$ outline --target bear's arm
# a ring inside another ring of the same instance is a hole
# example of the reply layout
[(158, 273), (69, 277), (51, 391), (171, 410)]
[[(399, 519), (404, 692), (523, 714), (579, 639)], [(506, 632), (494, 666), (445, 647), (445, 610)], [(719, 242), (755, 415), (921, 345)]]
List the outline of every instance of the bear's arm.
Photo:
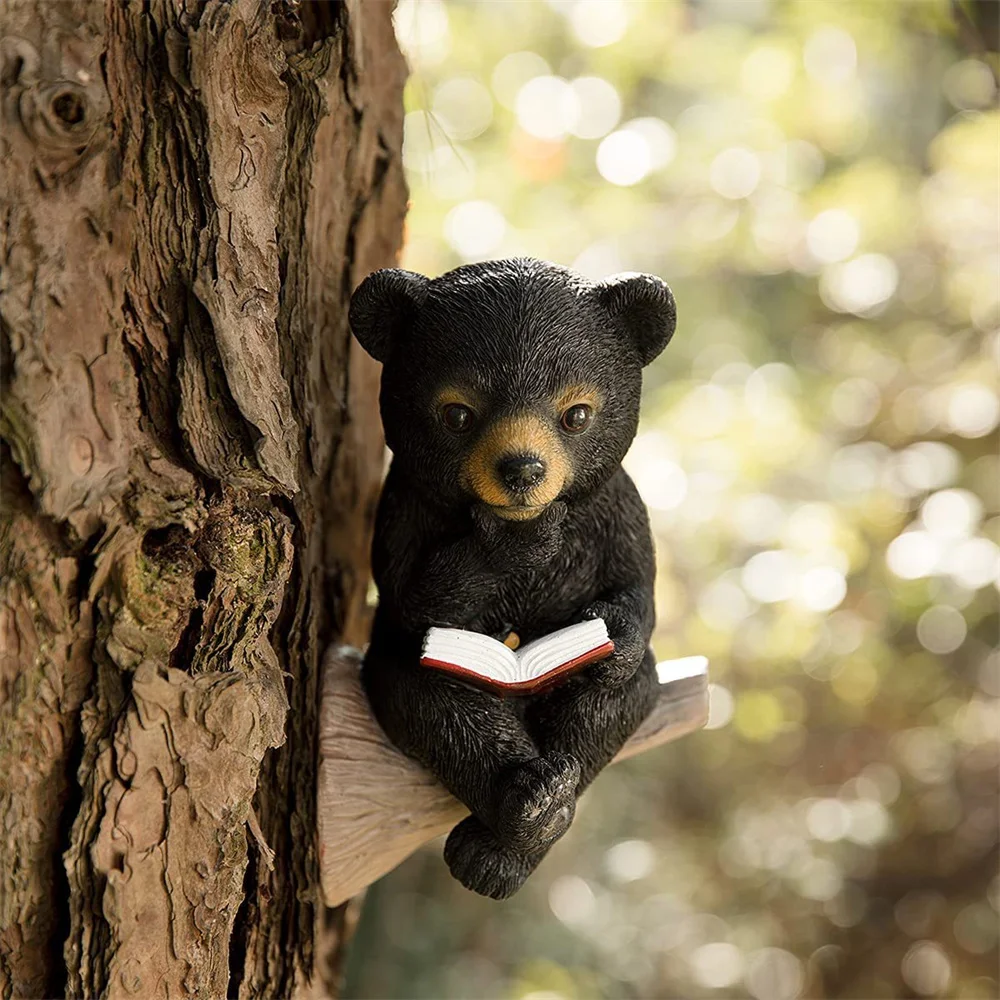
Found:
[(448, 538), (440, 524), (401, 488), (396, 488), (390, 476), (383, 491), (376, 518), (372, 562), (373, 576), (379, 589), (381, 603), (394, 621), (408, 632), (422, 633), (431, 625), (468, 628), (475, 625), (489, 602), (496, 597), (499, 575), (488, 565), (470, 524), (468, 534)]
[(622, 470), (616, 477), (614, 502), (603, 525), (604, 546), (601, 576), (602, 585), (597, 599), (584, 611), (587, 617), (603, 617), (608, 626), (609, 634), (616, 648), (612, 656), (590, 668), (594, 679), (611, 685), (623, 682), (632, 676), (641, 663), (655, 626), (654, 588), (655, 566), (653, 545), (647, 512), (631, 479)]

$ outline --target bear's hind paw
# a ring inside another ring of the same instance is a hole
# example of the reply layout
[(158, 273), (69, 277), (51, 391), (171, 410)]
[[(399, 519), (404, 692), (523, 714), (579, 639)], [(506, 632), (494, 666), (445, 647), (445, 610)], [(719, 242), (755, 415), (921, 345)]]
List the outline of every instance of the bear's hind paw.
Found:
[(502, 842), (523, 853), (531, 853), (544, 849), (565, 833), (572, 821), (575, 811), (576, 792), (581, 771), (579, 762), (571, 755), (559, 752), (550, 753), (523, 763), (504, 775), (505, 780), (499, 794), (496, 831)]
[(522, 854), (500, 843), (494, 834), (479, 820), (471, 815), (454, 827), (447, 839), (444, 850), (444, 859), (452, 875), (467, 888), (481, 895), (500, 900), (508, 898), (518, 891), (544, 855), (544, 851), (534, 857)]

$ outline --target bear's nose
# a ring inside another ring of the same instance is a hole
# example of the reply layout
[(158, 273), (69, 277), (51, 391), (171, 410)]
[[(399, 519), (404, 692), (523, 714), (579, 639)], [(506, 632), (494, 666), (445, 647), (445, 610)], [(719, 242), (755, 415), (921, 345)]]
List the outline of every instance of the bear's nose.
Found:
[(527, 492), (540, 483), (545, 478), (545, 465), (538, 457), (527, 455), (523, 455), (504, 458), (500, 460), (497, 467), (499, 476), (504, 485), (512, 492)]

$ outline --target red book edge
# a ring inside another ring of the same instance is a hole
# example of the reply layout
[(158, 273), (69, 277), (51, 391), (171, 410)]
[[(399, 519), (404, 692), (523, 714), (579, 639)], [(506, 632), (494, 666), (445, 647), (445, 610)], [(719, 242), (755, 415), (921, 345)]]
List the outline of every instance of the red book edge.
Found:
[(609, 640), (603, 644), (536, 677), (529, 680), (511, 683), (498, 681), (453, 663), (426, 657), (422, 657), (420, 661), (421, 665), (443, 671), (459, 679), (485, 688), (499, 694), (535, 694), (554, 685), (558, 681), (587, 665), (600, 660), (614, 652), (614, 643)]

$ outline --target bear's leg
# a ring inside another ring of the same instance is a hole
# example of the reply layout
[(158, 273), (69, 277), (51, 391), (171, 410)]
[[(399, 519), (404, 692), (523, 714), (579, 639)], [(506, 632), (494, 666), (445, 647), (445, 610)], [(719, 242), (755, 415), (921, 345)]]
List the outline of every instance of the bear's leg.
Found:
[(547, 846), (564, 832), (572, 818), (580, 769), (574, 757), (556, 751), (541, 754), (526, 730), (514, 702), (455, 681), (438, 672), (420, 667), (411, 655), (372, 645), (365, 660), (361, 677), (376, 718), (395, 746), (427, 767), (495, 835), (497, 842), (519, 853)]
[(461, 822), (451, 831), (445, 845), (444, 858), (453, 876), (473, 891), (502, 900), (516, 892), (541, 861), (551, 846), (568, 828), (574, 816), (580, 765), (573, 756), (554, 750), (502, 772), (497, 820), (490, 827), (474, 814)]
[[(528, 704), (525, 721), (546, 758), (574, 761), (579, 773), (575, 794), (579, 794), (622, 747), (655, 704), (658, 688), (653, 653), (648, 649), (642, 664), (630, 680), (615, 688), (598, 687), (583, 679), (572, 680)], [(453, 875), (471, 890), (502, 900), (516, 892), (545, 856), (557, 836), (514, 849), (508, 840), (502, 841), (475, 816), (471, 816), (453, 828), (446, 842), (444, 857)], [(565, 831), (573, 817), (574, 803), (565, 803), (560, 811), (559, 835)]]
[(581, 772), (577, 790), (579, 795), (619, 751), (654, 706), (659, 691), (652, 649), (647, 649), (642, 664), (629, 680), (614, 687), (599, 686), (582, 677), (573, 679), (531, 702), (526, 715), (526, 726), (542, 752), (569, 754), (579, 763)]

